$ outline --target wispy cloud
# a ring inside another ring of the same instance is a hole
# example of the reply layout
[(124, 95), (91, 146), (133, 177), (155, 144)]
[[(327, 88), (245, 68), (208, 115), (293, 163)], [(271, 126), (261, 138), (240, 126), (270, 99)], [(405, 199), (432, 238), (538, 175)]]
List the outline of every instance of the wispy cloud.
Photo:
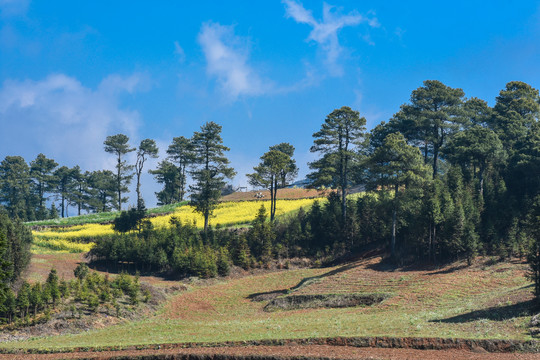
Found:
[(10, 154), (23, 155), (27, 160), (41, 152), (63, 164), (70, 166), (77, 164), (86, 170), (112, 168), (110, 159), (103, 150), (103, 142), (106, 136), (121, 132), (126, 134), (135, 140), (140, 119), (139, 113), (122, 106), (120, 98), (126, 94), (133, 93), (140, 88), (141, 76), (137, 74), (127, 77), (112, 75), (107, 77), (94, 89), (84, 86), (75, 78), (60, 74), (54, 74), (40, 81), (24, 80), (6, 80), (0, 89), (0, 118), (3, 130), (0, 134), (1, 151), (0, 158)]
[(368, 16), (360, 14), (355, 10), (347, 14), (339, 14), (340, 9), (327, 4), (323, 2), (323, 13), (322, 20), (316, 20), (311, 11), (304, 8), (302, 4), (294, 0), (283, 0), (286, 12), (286, 16), (293, 19), (299, 23), (308, 24), (312, 29), (307, 40), (314, 41), (319, 46), (325, 57), (325, 63), (332, 75), (337, 76), (342, 75), (343, 70), (339, 60), (343, 52), (344, 48), (339, 44), (338, 33), (343, 27), (354, 26), (364, 23), (371, 27), (379, 27), (380, 25), (373, 13)]
[(185, 54), (184, 50), (181, 46), (178, 41), (175, 41), (174, 44), (174, 53), (178, 58), (179, 62), (181, 62), (181, 63), (185, 61)]
[(207, 62), (207, 73), (216, 78), (221, 88), (229, 99), (234, 100), (240, 96), (251, 96), (260, 95), (270, 90), (272, 86), (269, 82), (264, 82), (249, 63), (249, 52), (248, 39), (235, 35), (233, 26), (224, 26), (217, 23), (208, 22), (203, 24), (200, 32), (198, 36), (198, 41), (201, 46)]

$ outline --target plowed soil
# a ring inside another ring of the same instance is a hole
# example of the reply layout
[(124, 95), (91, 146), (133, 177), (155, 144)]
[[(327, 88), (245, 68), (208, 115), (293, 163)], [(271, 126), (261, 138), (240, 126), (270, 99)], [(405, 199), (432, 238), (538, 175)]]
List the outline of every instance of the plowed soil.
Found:
[[(295, 199), (312, 198), (323, 197), (327, 195), (327, 191), (321, 191), (314, 189), (292, 188), (285, 188), (277, 190), (277, 199)], [(221, 201), (225, 202), (228, 201), (236, 201), (263, 200), (270, 200), (270, 192), (267, 190), (260, 190), (262, 191), (257, 191), (237, 192), (227, 195), (221, 198)], [(260, 194), (259, 198), (257, 194)], [(260, 196), (261, 194), (262, 198)]]
[(31, 355), (27, 354), (13, 355), (0, 355), (0, 360), (20, 360), (24, 359), (33, 360), (66, 359), (113, 359), (119, 357), (126, 359), (152, 355), (157, 356), (162, 355), (164, 359), (173, 360), (175, 355), (179, 359), (185, 358), (198, 359), (211, 358), (218, 359), (245, 359), (249, 358), (270, 359), (283, 359), (304, 357), (311, 359), (388, 359), (397, 360), (414, 359), (431, 360), (452, 359), (459, 360), (463, 359), (474, 360), (508, 360), (512, 359), (527, 360), (540, 359), (540, 354), (522, 353), (488, 353), (482, 350), (475, 351), (463, 350), (425, 350), (403, 349), (373, 348), (364, 348), (341, 346), (310, 345), (312, 346), (257, 346), (235, 347), (205, 348), (146, 350), (112, 351), (102, 352), (87, 352), (55, 354), (41, 354)]

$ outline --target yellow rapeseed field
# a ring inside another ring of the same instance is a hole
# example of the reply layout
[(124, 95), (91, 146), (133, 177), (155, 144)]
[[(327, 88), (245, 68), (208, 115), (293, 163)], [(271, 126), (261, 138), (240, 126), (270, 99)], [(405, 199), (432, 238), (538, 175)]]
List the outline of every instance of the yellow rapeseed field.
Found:
[(83, 225), (79, 225), (62, 228), (52, 228), (42, 231), (33, 231), (33, 237), (45, 239), (50, 238), (65, 239), (69, 239), (73, 241), (80, 241), (114, 233), (112, 225), (92, 224), (85, 224)]
[[(86, 224), (60, 228), (52, 228), (41, 231), (33, 231), (35, 245), (45, 248), (63, 250), (73, 252), (87, 252), (93, 245), (93, 239), (114, 233), (112, 225), (92, 224)], [(210, 219), (210, 225), (230, 226), (249, 223), (254, 219), (260, 207), (264, 205), (268, 213), (270, 209), (270, 201), (223, 202), (218, 205)], [(170, 220), (173, 216), (185, 223), (192, 223), (199, 228), (203, 227), (204, 219), (200, 213), (195, 212), (193, 207), (186, 205), (178, 208), (174, 213), (156, 217), (150, 219), (155, 228), (161, 228), (170, 226)], [(278, 200), (276, 214), (278, 216), (298, 210), (303, 207), (307, 209), (317, 200), (324, 200), (324, 197), (319, 199)]]
[[(218, 205), (209, 221), (212, 226), (220, 225), (221, 226), (228, 226), (248, 223), (253, 221), (261, 205), (264, 205), (268, 214), (270, 210), (270, 201), (245, 201), (243, 202), (223, 202)], [(193, 223), (201, 229), (204, 225), (204, 217), (199, 213), (195, 212), (193, 207), (186, 205), (177, 209), (174, 213), (164, 216), (154, 218), (150, 219), (155, 227), (164, 227), (169, 226), (170, 219), (174, 216), (179, 219), (184, 223)], [(286, 214), (298, 210), (303, 207), (310, 208), (316, 199), (297, 199), (293, 200), (277, 200), (276, 216)]]
[(40, 253), (49, 251), (56, 252), (60, 252), (77, 253), (86, 252), (90, 251), (94, 244), (93, 242), (87, 243), (81, 243), (75, 242), (68, 240), (63, 239), (47, 238), (35, 237), (33, 243), (32, 251), (36, 253)]

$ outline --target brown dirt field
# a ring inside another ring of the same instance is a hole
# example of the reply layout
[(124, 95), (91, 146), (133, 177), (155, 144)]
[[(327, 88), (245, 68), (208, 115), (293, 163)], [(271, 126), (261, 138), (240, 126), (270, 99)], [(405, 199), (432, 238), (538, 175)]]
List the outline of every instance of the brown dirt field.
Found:
[(33, 254), (28, 269), (26, 270), (24, 278), (30, 282), (44, 282), (53, 266), (57, 271), (58, 275), (60, 279), (64, 278), (66, 280), (74, 279), (74, 274), (73, 272), (79, 263), (87, 261), (84, 258), (84, 254), (78, 253), (60, 253), (56, 254)]
[(187, 358), (198, 359), (224, 359), (234, 357), (241, 359), (254, 358), (268, 359), (273, 358), (281, 358), (286, 359), (302, 357), (312, 359), (324, 358), (331, 359), (387, 359), (396, 360), (415, 359), (430, 360), (451, 359), (460, 360), (464, 359), (473, 360), (508, 360), (512, 359), (521, 360), (531, 360), (540, 358), (540, 354), (524, 353), (488, 353), (482, 350), (475, 351), (463, 350), (425, 350), (378, 348), (364, 348), (344, 346), (312, 345), (302, 346), (256, 346), (234, 347), (202, 348), (150, 350), (135, 350), (92, 352), (83, 352), (48, 354), (36, 354), (0, 355), (0, 360), (20, 360), (24, 359), (32, 360), (69, 359), (113, 359), (119, 357), (124, 358), (154, 355), (162, 355), (164, 359)]
[[(437, 297), (443, 297), (446, 293), (453, 292), (460, 295), (473, 295), (481, 293), (495, 284), (500, 285), (507, 285), (523, 279), (528, 268), (526, 263), (515, 258), (512, 268), (503, 263), (494, 265), (488, 271), (484, 263), (485, 258), (478, 258), (475, 264), (469, 267), (464, 263), (455, 263), (441, 268), (429, 267), (410, 267), (396, 270), (384, 264), (380, 256), (376, 255), (355, 261), (316, 277), (310, 283), (293, 292), (297, 294), (354, 293), (388, 292), (398, 294), (391, 299), (386, 301), (383, 306), (390, 307), (394, 306), (399, 302), (401, 306), (437, 307), (439, 302), (433, 301), (433, 291), (437, 291)], [(532, 292), (508, 293), (504, 298), (499, 298), (485, 304), (487, 307), (500, 305), (500, 303), (509, 302), (516, 303), (531, 300), (533, 296)]]
[[(278, 189), (277, 194), (277, 199), (291, 199), (314, 198), (327, 196), (328, 190), (324, 191), (314, 190), (316, 189), (290, 188), (285, 188), (283, 189)], [(260, 191), (236, 192), (225, 196), (221, 198), (221, 201), (240, 201), (259, 200), (256, 196), (257, 193), (262, 193), (264, 197), (262, 198), (268, 200), (270, 199), (270, 192), (267, 190)]]
[[(23, 277), (26, 280), (32, 283), (37, 282), (42, 282), (46, 281), (48, 275), (53, 266), (56, 270), (60, 279), (70, 280), (74, 278), (74, 271), (78, 264), (84, 262), (88, 262), (83, 253), (57, 253), (55, 254), (32, 254), (31, 262)], [(164, 279), (156, 276), (141, 276), (139, 281), (163, 288), (171, 288), (181, 290), (186, 287), (177, 281)], [(91, 269), (101, 274), (106, 274), (107, 272), (94, 269)], [(115, 276), (114, 272), (109, 275)]]

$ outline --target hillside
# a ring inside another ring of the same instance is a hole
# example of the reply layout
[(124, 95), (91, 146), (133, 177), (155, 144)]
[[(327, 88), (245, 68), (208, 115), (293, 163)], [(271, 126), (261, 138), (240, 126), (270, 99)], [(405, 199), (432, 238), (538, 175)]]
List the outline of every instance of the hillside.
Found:
[[(49, 338), (36, 338), (23, 342), (1, 344), (5, 348), (39, 348), (44, 349), (87, 346), (121, 346), (166, 343), (249, 340), (342, 336), (444, 337), (442, 338), (503, 339), (527, 340), (531, 338), (527, 328), (530, 317), (529, 306), (532, 299), (530, 284), (525, 278), (526, 265), (519, 261), (497, 263), (488, 258), (479, 259), (470, 268), (459, 262), (439, 269), (431, 268), (418, 269), (410, 268), (396, 269), (386, 266), (378, 254), (329, 268), (286, 270), (238, 277), (234, 276), (212, 281), (184, 283), (188, 290), (171, 297), (156, 315), (145, 320), (122, 324), (76, 335), (66, 335)], [(340, 293), (386, 293), (390, 297), (382, 303), (366, 307), (312, 309), (266, 312), (264, 308), (270, 298), (262, 302), (249, 299), (256, 294), (276, 292), (281, 295)], [(161, 286), (179, 286), (178, 281), (161, 282)]]

